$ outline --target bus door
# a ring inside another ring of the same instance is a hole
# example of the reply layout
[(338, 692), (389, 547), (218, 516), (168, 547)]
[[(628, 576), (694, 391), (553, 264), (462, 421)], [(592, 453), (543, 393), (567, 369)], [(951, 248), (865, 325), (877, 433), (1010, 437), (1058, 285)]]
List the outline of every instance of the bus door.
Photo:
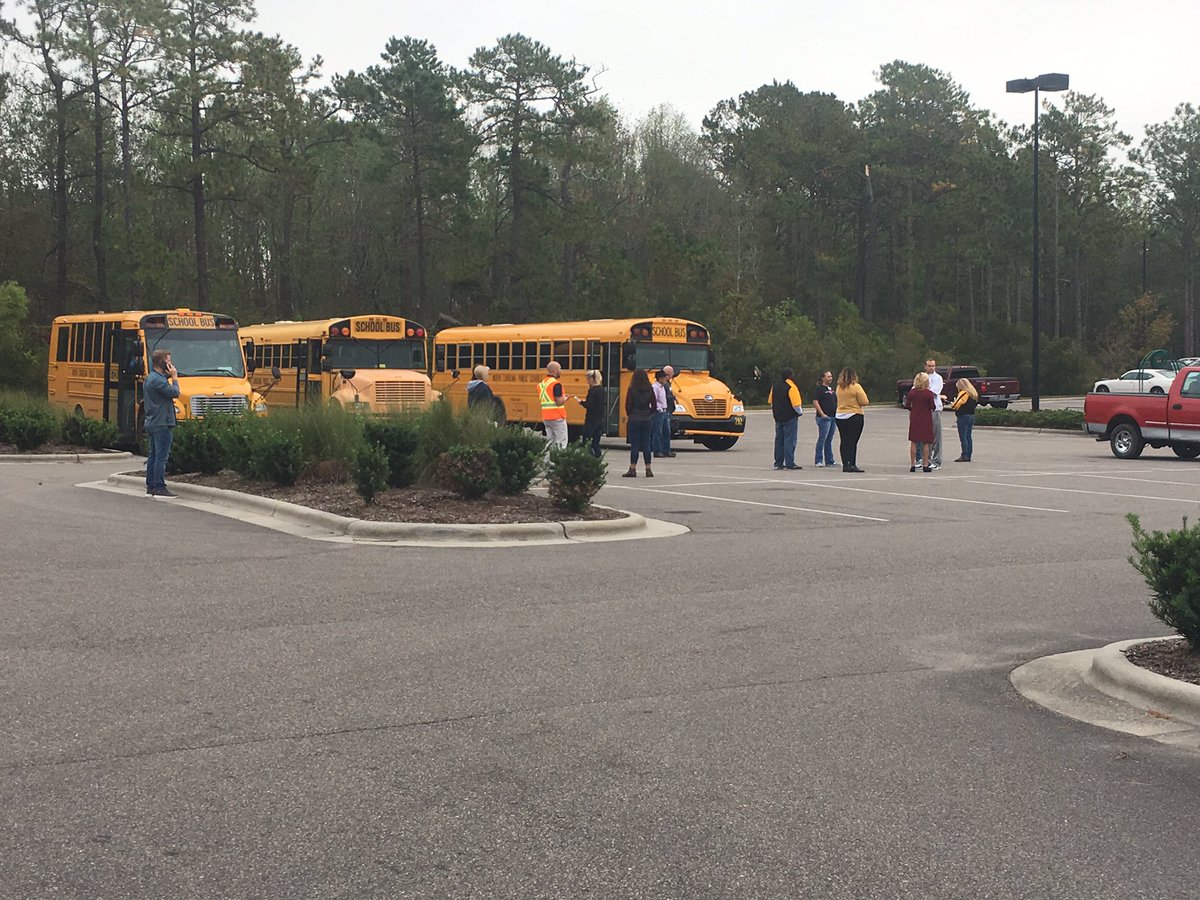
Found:
[(141, 380), (145, 373), (144, 347), (136, 329), (121, 329), (114, 324), (109, 340), (105, 342), (105, 377), (104, 418), (116, 423), (122, 442), (131, 443), (138, 439), (137, 430), (138, 407), (140, 400)]
[(306, 361), (305, 375), (307, 384), (305, 397), (307, 402), (313, 404), (320, 404), (322, 400), (322, 354), (323, 338), (303, 340), (296, 349), (297, 358)]
[[(605, 394), (606, 411), (604, 433), (610, 436), (615, 436), (620, 434), (622, 354), (622, 347), (620, 343), (608, 342), (604, 343), (593, 343), (593, 347), (599, 348), (595, 353), (599, 358), (591, 367), (596, 368), (601, 372)], [(589, 357), (592, 357), (593, 351), (589, 347)]]

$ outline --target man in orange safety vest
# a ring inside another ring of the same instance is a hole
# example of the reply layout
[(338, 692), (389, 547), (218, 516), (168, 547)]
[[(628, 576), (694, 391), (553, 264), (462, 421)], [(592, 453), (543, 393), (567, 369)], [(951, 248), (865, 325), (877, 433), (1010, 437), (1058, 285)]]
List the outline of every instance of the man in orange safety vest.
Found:
[(561, 367), (558, 362), (552, 361), (547, 365), (546, 376), (538, 385), (538, 396), (544, 428), (549, 447), (566, 447), (568, 442), (567, 413), (565, 408), (566, 396), (560, 380)]

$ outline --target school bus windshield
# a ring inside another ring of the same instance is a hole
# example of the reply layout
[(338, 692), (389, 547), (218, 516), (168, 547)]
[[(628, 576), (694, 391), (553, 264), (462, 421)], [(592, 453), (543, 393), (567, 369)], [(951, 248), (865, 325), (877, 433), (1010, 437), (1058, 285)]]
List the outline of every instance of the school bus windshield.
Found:
[(424, 342), (419, 340), (331, 340), (326, 342), (326, 357), (331, 369), (413, 369), (423, 372), (426, 366)]
[(216, 330), (181, 328), (145, 328), (147, 359), (158, 347), (170, 351), (173, 363), (181, 376), (208, 376), (245, 378), (245, 371), (242, 351), (235, 330)]
[(649, 370), (656, 370), (670, 364), (676, 371), (683, 369), (702, 371), (708, 370), (708, 345), (660, 343), (637, 343), (634, 355), (634, 367)]

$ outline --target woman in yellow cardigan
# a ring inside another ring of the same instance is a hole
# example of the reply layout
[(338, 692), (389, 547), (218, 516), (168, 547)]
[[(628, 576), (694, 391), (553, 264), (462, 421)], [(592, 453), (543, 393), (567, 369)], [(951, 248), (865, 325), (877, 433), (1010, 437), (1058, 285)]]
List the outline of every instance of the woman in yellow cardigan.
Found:
[(857, 374), (853, 368), (844, 368), (839, 375), (836, 389), (837, 399), (836, 422), (840, 440), (840, 452), (843, 464), (843, 472), (854, 473), (861, 473), (865, 471), (857, 466), (857, 447), (863, 428), (864, 420), (863, 409), (870, 404), (866, 393), (859, 383)]

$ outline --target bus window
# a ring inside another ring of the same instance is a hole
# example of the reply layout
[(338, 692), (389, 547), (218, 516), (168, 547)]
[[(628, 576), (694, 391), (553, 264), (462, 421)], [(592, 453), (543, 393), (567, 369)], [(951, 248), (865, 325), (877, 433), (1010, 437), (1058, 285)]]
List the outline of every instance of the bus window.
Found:
[(63, 325), (58, 327), (58, 334), (56, 362), (67, 362), (69, 357), (70, 341), (70, 326)]
[(598, 370), (602, 369), (601, 354), (601, 350), (602, 344), (597, 341), (587, 341), (587, 357), (586, 368)]
[(537, 352), (537, 342), (527, 341), (525, 344), (525, 370), (536, 370), (538, 367)]
[(507, 370), (512, 368), (510, 358), (510, 343), (506, 341), (499, 343), (498, 348), (497, 367), (502, 370)]
[(472, 349), (472, 354), (470, 364), (462, 368), (473, 369), (474, 366), (483, 364), (484, 356), (484, 347), (483, 343), (474, 343)]
[(551, 359), (551, 345), (549, 341), (543, 341), (538, 343), (538, 360), (536, 368), (541, 369), (547, 367)]
[(83, 354), (84, 329), (82, 323), (72, 326), (72, 349), (71, 362), (82, 362)]
[(437, 344), (439, 345), (435, 345), (435, 371), (446, 371), (446, 345)]
[(489, 369), (497, 367), (497, 342), (490, 342), (485, 345), (486, 349), (484, 363)]
[(552, 359), (560, 363), (560, 366), (565, 369), (570, 368), (570, 341), (555, 341), (553, 344)]
[(582, 340), (573, 340), (571, 343), (571, 355), (569, 368), (573, 370), (581, 371), (585, 369), (585, 342)]

